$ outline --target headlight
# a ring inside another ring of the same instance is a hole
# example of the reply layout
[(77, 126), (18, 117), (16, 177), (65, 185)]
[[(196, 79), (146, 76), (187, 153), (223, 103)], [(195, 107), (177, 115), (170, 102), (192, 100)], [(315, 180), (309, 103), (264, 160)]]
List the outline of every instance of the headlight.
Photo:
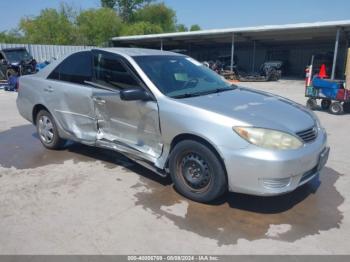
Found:
[(303, 146), (303, 143), (296, 137), (287, 133), (279, 131), (269, 129), (250, 127), (233, 127), (233, 130), (244, 139), (250, 143), (267, 149), (280, 150), (286, 150), (297, 149)]

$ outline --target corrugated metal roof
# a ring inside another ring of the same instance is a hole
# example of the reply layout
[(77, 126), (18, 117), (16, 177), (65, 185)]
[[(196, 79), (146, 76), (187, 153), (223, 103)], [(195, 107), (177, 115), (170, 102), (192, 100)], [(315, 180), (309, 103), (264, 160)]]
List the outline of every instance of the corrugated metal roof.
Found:
[(240, 33), (268, 32), (274, 31), (289, 30), (301, 30), (306, 29), (327, 28), (346, 27), (350, 27), (350, 20), (342, 20), (340, 21), (317, 22), (309, 23), (286, 24), (284, 25), (268, 25), (252, 27), (242, 27), (223, 29), (215, 29), (195, 31), (157, 34), (141, 35), (129, 36), (113, 37), (112, 40), (120, 42), (127, 41), (147, 40), (156, 39), (161, 39), (183, 37), (187, 37), (204, 36), (225, 34)]

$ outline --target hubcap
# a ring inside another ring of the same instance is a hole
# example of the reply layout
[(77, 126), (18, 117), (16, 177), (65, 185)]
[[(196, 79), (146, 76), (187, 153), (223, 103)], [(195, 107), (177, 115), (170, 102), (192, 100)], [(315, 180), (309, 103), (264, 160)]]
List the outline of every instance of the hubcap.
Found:
[(39, 119), (38, 126), (39, 134), (41, 139), (44, 143), (49, 144), (53, 141), (54, 136), (53, 125), (49, 117), (45, 116), (41, 116)]
[(198, 155), (194, 153), (190, 153), (183, 158), (181, 162), (181, 169), (182, 177), (186, 184), (192, 189), (197, 191), (201, 191), (207, 188), (211, 181), (211, 176), (209, 167), (205, 160)]

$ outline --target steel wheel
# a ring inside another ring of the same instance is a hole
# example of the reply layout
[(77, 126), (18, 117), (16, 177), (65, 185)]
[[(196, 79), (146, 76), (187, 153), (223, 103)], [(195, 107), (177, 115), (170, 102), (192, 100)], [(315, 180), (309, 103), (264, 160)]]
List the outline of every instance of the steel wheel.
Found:
[(199, 155), (192, 152), (185, 155), (182, 159), (180, 163), (179, 174), (185, 183), (192, 191), (197, 192), (201, 192), (206, 191), (211, 181), (211, 175), (212, 177), (211, 171), (207, 162)]
[(171, 153), (169, 160), (169, 169), (172, 180), (177, 191), (192, 200), (200, 202), (207, 203), (219, 197), (227, 191), (228, 185), (224, 167), (221, 162), (219, 157), (213, 149), (201, 142), (192, 140), (183, 140), (176, 144)]
[(40, 137), (44, 143), (49, 144), (51, 144), (54, 139), (54, 128), (50, 118), (44, 115), (41, 115), (38, 122), (38, 129)]

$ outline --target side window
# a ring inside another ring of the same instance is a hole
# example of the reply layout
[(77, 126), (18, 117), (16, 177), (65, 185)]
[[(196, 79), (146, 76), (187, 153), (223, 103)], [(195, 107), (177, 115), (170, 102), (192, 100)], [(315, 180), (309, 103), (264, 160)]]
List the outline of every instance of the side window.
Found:
[(69, 82), (80, 84), (84, 84), (85, 81), (92, 81), (92, 55), (90, 51), (85, 51), (83, 52), (75, 53), (68, 57), (49, 75), (49, 79), (59, 80)]
[(138, 82), (134, 77), (124, 66), (117, 58), (110, 57), (103, 54), (94, 54), (93, 70), (94, 76), (94, 81), (99, 84), (107, 86), (111, 88), (117, 89), (136, 88), (141, 88)]

